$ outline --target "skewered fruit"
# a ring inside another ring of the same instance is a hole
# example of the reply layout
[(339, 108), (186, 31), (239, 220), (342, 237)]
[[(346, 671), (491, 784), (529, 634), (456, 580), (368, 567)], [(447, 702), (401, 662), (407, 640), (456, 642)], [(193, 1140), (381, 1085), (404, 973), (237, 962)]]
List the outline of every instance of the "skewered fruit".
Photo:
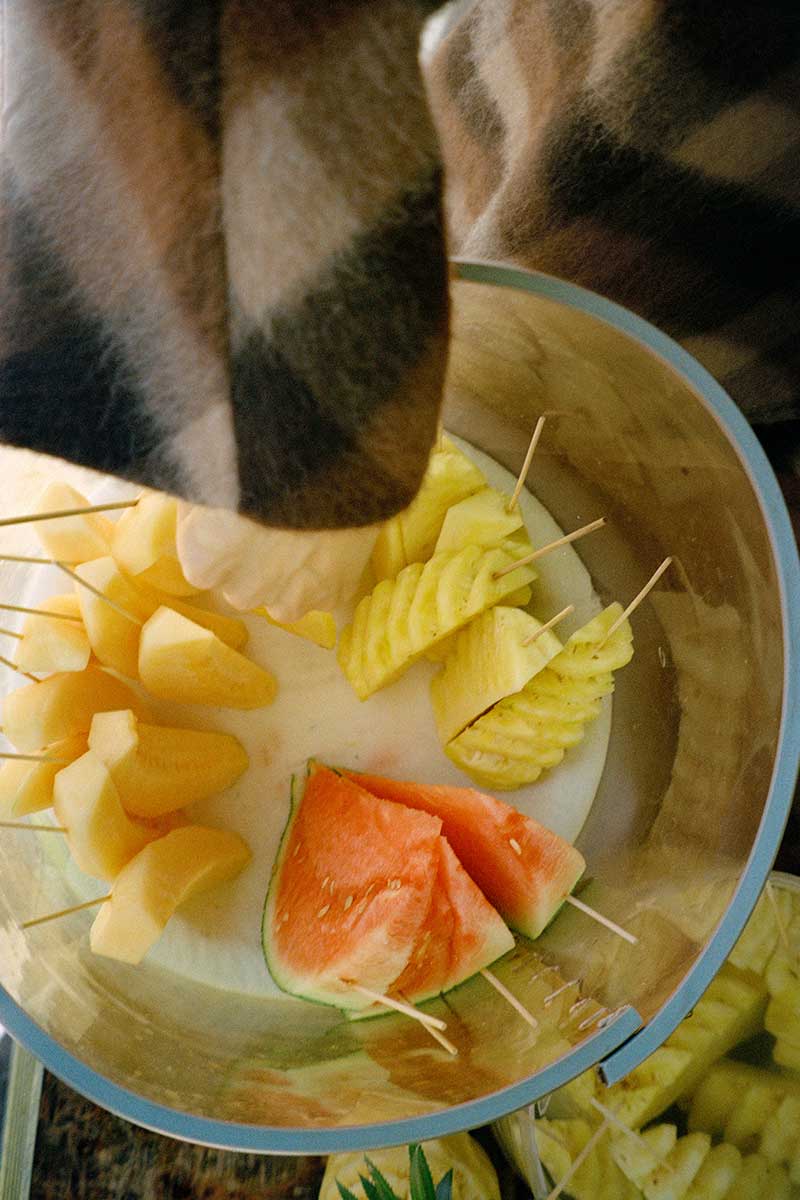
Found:
[(229, 831), (189, 825), (176, 829), (148, 845), (129, 861), (114, 881), (111, 898), (103, 904), (91, 928), (90, 945), (94, 953), (129, 963), (138, 963), (161, 935), (169, 919), (180, 905), (196, 894), (206, 891), (237, 876), (250, 861), (251, 855), (246, 843), (237, 835)]
[(509, 497), (494, 488), (484, 488), (451, 506), (446, 514), (433, 552), (456, 551), (470, 544), (489, 548), (499, 544), (525, 525), (518, 504), (508, 511)]
[(314, 611), (307, 613), (297, 621), (289, 622), (282, 622), (274, 619), (263, 606), (254, 610), (257, 614), (261, 616), (270, 624), (310, 641), (324, 649), (331, 649), (335, 648), (337, 637), (337, 630), (334, 616), (331, 612)]
[(667, 1157), (673, 1150), (677, 1142), (677, 1128), (670, 1124), (662, 1124), (652, 1127), (636, 1138), (615, 1129), (611, 1130), (611, 1151), (613, 1159), (628, 1179), (641, 1189), (652, 1173)]
[(126, 811), (140, 817), (153, 818), (211, 796), (228, 788), (241, 776), (248, 764), (247, 753), (236, 738), (225, 733), (162, 727), (139, 722), (131, 710), (99, 713), (93, 719), (89, 735), (89, 747), (108, 770), (117, 788)]
[(124, 513), (114, 528), (112, 553), (120, 567), (133, 578), (174, 596), (188, 596), (199, 590), (185, 578), (179, 562), (176, 541), (178, 503), (175, 498), (157, 493), (151, 493), (142, 496), (136, 505)]
[[(574, 1200), (641, 1200), (641, 1193), (624, 1175), (613, 1160), (608, 1137), (602, 1136), (570, 1177), (566, 1192)], [(572, 1167), (573, 1162), (585, 1149), (593, 1133), (592, 1126), (585, 1120), (555, 1120), (541, 1119), (536, 1122), (536, 1139), (541, 1161), (554, 1182), (558, 1184)]]
[(277, 685), (271, 674), (220, 640), (215, 634), (170, 609), (161, 607), (143, 626), (139, 646), (139, 675), (144, 685), (153, 695), (165, 700), (249, 709), (266, 706), (274, 700)]
[(22, 636), (17, 646), (16, 664), (22, 671), (35, 672), (81, 671), (88, 665), (91, 649), (87, 633), (80, 619), (80, 611), (76, 596), (69, 594), (51, 597), (42, 604), (47, 612), (61, 613), (76, 620), (62, 620), (57, 617), (29, 615), (22, 624), (21, 631)]
[(67, 840), (73, 857), (80, 870), (99, 879), (113, 880), (127, 863), (146, 845), (159, 835), (159, 830), (133, 822), (125, 813), (117, 790), (107, 769), (90, 750), (58, 773), (54, 780), (53, 803), (57, 819), (67, 829)]
[(88, 743), (85, 734), (77, 734), (45, 748), (43, 754), (54, 761), (46, 762), (30, 762), (14, 760), (7, 760), (0, 769), (0, 810), (6, 816), (19, 817), (51, 808), (53, 801), (53, 784), (55, 777), (63, 768), (86, 752)]
[[(82, 562), (108, 553), (115, 526), (101, 513), (89, 513), (85, 515), (55, 518), (35, 523), (37, 534), (47, 553), (56, 560), (72, 564)], [(84, 495), (66, 483), (54, 482), (45, 489), (36, 506), (35, 512), (52, 512), (89, 506), (89, 501)]]
[(741, 1153), (737, 1148), (726, 1143), (720, 1143), (711, 1149), (694, 1179), (684, 1200), (723, 1200), (730, 1195), (735, 1195), (734, 1184), (741, 1171), (742, 1161)]
[(34, 751), (78, 733), (88, 733), (95, 712), (130, 708), (143, 720), (151, 719), (150, 709), (130, 686), (91, 663), (84, 671), (55, 674), (44, 680), (21, 687), (5, 696), (2, 705), (2, 723), (5, 735), (19, 751)]

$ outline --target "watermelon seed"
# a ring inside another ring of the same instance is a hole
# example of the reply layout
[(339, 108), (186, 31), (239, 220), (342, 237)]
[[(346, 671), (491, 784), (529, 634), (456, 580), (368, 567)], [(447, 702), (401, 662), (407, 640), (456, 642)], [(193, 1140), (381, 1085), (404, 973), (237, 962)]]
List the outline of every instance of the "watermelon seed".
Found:
[(356, 907), (355, 911), (357, 915), (361, 915), (366, 909), (368, 905), (368, 900), (365, 896), (364, 900), (363, 898)]
[(332, 878), (329, 884), (329, 891), (331, 895), (333, 895), (335, 891), (335, 887), (336, 887), (335, 883)]
[(295, 845), (293, 852), (292, 857), (296, 857), (299, 855), (301, 847), (300, 848), (300, 843), (299, 843)]
[(321, 890), (325, 890), (328, 884), (329, 880), (329, 876), (326, 876), (323, 880), (321, 886)]
[(388, 889), (394, 891), (399, 890), (402, 886), (402, 881), (398, 878), (390, 879), (387, 884)]
[(350, 908), (352, 904), (354, 899), (353, 895), (348, 895), (345, 899), (343, 907), (345, 912)]
[(522, 856), (522, 849), (520, 843), (513, 837), (509, 839), (509, 843), (512, 849), (518, 856)]
[(317, 917), (321, 919), (327, 914), (330, 908), (330, 904), (326, 904), (317, 912)]

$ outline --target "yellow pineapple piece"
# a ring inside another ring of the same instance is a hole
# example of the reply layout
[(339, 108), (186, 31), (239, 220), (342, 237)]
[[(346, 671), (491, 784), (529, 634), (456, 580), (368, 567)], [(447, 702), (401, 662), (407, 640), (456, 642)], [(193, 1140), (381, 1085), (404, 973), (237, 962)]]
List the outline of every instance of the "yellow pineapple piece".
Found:
[(86, 752), (88, 744), (85, 734), (77, 734), (45, 748), (43, 754), (54, 761), (47, 762), (28, 762), (16, 760), (7, 760), (0, 769), (0, 810), (5, 816), (16, 818), (51, 808), (53, 801), (53, 781), (60, 770)]
[(786, 1095), (764, 1122), (758, 1146), (758, 1152), (771, 1163), (790, 1165), (796, 1155), (800, 1155), (800, 1096)]
[(674, 1125), (660, 1124), (647, 1130), (636, 1139), (615, 1129), (611, 1130), (611, 1152), (615, 1162), (626, 1177), (640, 1189), (653, 1172), (667, 1157), (676, 1145), (677, 1139), (677, 1130)]
[(518, 692), (562, 650), (561, 641), (548, 629), (529, 646), (524, 643), (542, 628), (542, 623), (516, 607), (496, 606), (472, 622), (455, 637), (443, 669), (431, 682), (431, 698), (439, 737), (445, 745), (476, 719), (508, 695)]
[(432, 554), (446, 514), (450, 507), (485, 486), (486, 481), (481, 471), (448, 438), (442, 438), (441, 448), (436, 448), (431, 455), (429, 465), (416, 497), (408, 507), (381, 527), (373, 552), (371, 561), (376, 581), (394, 578), (409, 564), (426, 561)]
[(451, 506), (446, 513), (434, 552), (456, 551), (469, 544), (487, 547), (495, 546), (525, 525), (518, 503), (509, 513), (508, 506), (510, 497), (491, 487), (486, 487)]
[(124, 811), (118, 792), (107, 769), (92, 752), (89, 751), (56, 774), (53, 789), (53, 805), (57, 819), (67, 829), (67, 841), (76, 864), (83, 872), (100, 879), (113, 880), (127, 863), (147, 844), (160, 836), (159, 831), (132, 821)]
[(633, 635), (629, 622), (625, 621), (609, 639), (608, 632), (622, 614), (622, 606), (614, 602), (570, 636), (557, 659), (552, 662), (553, 670), (562, 678), (589, 678), (619, 669), (628, 663), (633, 655)]
[(685, 1196), (685, 1200), (724, 1200), (729, 1194), (741, 1170), (742, 1158), (740, 1151), (736, 1147), (723, 1143), (712, 1147), (699, 1170)]
[[(624, 1175), (613, 1160), (608, 1138), (603, 1136), (596, 1144), (572, 1175), (564, 1193), (576, 1200), (641, 1200), (639, 1191)], [(536, 1141), (542, 1163), (555, 1184), (560, 1183), (593, 1134), (593, 1127), (585, 1120), (555, 1120), (541, 1119), (536, 1122)]]
[(730, 1195), (730, 1200), (789, 1200), (791, 1190), (788, 1175), (782, 1168), (771, 1164), (759, 1154), (752, 1154), (743, 1159), (742, 1166)]
[(780, 944), (773, 954), (768, 964), (765, 975), (766, 986), (771, 997), (777, 999), (796, 1012), (800, 1013), (800, 948), (792, 947), (788, 949)]
[(141, 497), (136, 506), (126, 511), (115, 526), (112, 544), (112, 553), (120, 567), (137, 581), (179, 597), (195, 594), (199, 590), (187, 581), (180, 566), (176, 544), (178, 505), (176, 498), (151, 492)]
[[(741, 969), (749, 969), (760, 975), (764, 974), (768, 963), (778, 945), (780, 933), (772, 903), (766, 894), (762, 893), (743, 931), (729, 957), (728, 961)], [(791, 894), (787, 889), (775, 888), (772, 894), (785, 928), (789, 925), (792, 915), (792, 901)]]
[(755, 1127), (758, 1132), (787, 1096), (800, 1098), (800, 1082), (778, 1074), (740, 1062), (722, 1061), (713, 1065), (692, 1094), (688, 1120), (690, 1130), (703, 1130), (715, 1136), (729, 1127), (737, 1107), (743, 1105), (752, 1112), (753, 1106), (748, 1097), (754, 1092), (762, 1106), (761, 1112), (762, 1124)]
[(232, 879), (242, 871), (251, 859), (250, 850), (242, 839), (230, 831), (189, 825), (176, 829), (148, 845), (125, 866), (114, 881), (111, 899), (103, 904), (91, 928), (90, 945), (94, 953), (129, 963), (138, 963), (160, 936), (168, 920), (179, 906), (191, 897)]
[(691, 1133), (678, 1140), (674, 1148), (659, 1166), (654, 1169), (644, 1181), (641, 1189), (646, 1200), (682, 1200), (691, 1186), (710, 1150), (710, 1137), (703, 1133)]
[(150, 709), (131, 687), (99, 667), (90, 664), (84, 671), (55, 674), (44, 680), (21, 687), (5, 696), (2, 703), (2, 725), (6, 736), (18, 750), (25, 752), (34, 751), (79, 733), (87, 733), (96, 712), (130, 708), (143, 720), (153, 719)]
[(161, 608), (143, 625), (139, 648), (139, 675), (145, 687), (159, 699), (245, 709), (260, 708), (273, 702), (276, 691), (275, 679), (270, 673), (221, 641), (215, 634), (168, 608)]
[(310, 641), (324, 649), (334, 649), (336, 645), (337, 631), (335, 619), (332, 613), (319, 611), (313, 611), (306, 614), (297, 621), (289, 622), (281, 622), (271, 617), (266, 608), (262, 607), (253, 610), (259, 615), (266, 619), (268, 623), (295, 635)]
[(778, 1039), (800, 1047), (800, 1011), (791, 1004), (777, 998), (772, 998), (767, 1005), (764, 1021), (765, 1029)]
[(235, 737), (224, 733), (157, 726), (138, 721), (133, 712), (125, 710), (97, 714), (93, 719), (89, 735), (89, 747), (109, 771), (127, 812), (139, 817), (153, 818), (209, 797), (230, 787), (246, 770), (249, 760), (243, 747)]
[(773, 1059), (776, 1064), (786, 1070), (794, 1072), (800, 1072), (800, 1047), (794, 1043), (782, 1039), (778, 1039), (773, 1048)]
[(689, 1052), (665, 1044), (658, 1049), (624, 1079), (609, 1088), (605, 1096), (605, 1103), (625, 1125), (632, 1129), (639, 1129), (670, 1106), (672, 1094), (680, 1088), (680, 1082), (693, 1061)]
[(22, 624), (21, 631), (22, 636), (17, 645), (16, 664), (20, 669), (30, 672), (82, 671), (87, 666), (91, 655), (91, 649), (87, 633), (80, 619), (80, 610), (75, 596), (68, 594), (51, 597), (42, 603), (43, 610), (78, 618), (77, 620), (63, 620), (53, 617), (29, 615)]
[[(107, 517), (98, 512), (37, 522), (35, 526), (37, 534), (47, 554), (56, 560), (72, 564), (82, 562), (108, 553), (115, 526)], [(87, 507), (91, 504), (84, 495), (66, 483), (56, 482), (47, 486), (34, 510), (41, 513)]]
[(755, 1149), (766, 1122), (779, 1107), (779, 1094), (770, 1084), (762, 1083), (755, 1083), (737, 1096), (723, 1131), (724, 1140), (744, 1151)]

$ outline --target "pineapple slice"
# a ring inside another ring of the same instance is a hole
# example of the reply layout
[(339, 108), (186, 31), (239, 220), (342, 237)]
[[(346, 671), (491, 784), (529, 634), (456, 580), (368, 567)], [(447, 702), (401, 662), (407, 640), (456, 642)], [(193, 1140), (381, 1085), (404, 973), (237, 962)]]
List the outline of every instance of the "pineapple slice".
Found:
[(53, 805), (57, 819), (67, 829), (67, 839), (74, 861), (83, 872), (100, 879), (113, 881), (125, 865), (146, 845), (161, 835), (157, 829), (136, 823), (127, 817), (108, 769), (89, 751), (56, 774), (53, 789)]
[(800, 1073), (800, 1047), (793, 1043), (780, 1038), (775, 1044), (773, 1048), (773, 1059), (776, 1064), (786, 1070)]
[(468, 545), (487, 547), (496, 546), (525, 525), (518, 505), (508, 512), (509, 497), (489, 486), (451, 506), (446, 513), (434, 552), (457, 551)]
[(126, 511), (115, 526), (111, 552), (122, 570), (135, 579), (159, 590), (180, 597), (195, 594), (198, 589), (186, 580), (179, 561), (176, 540), (178, 502), (175, 498), (157, 493), (142, 495), (136, 506)]
[(2, 703), (2, 723), (5, 735), (19, 751), (31, 752), (79, 733), (88, 733), (95, 712), (130, 708), (143, 720), (151, 720), (151, 710), (128, 685), (91, 663), (83, 672), (56, 673), (45, 680), (29, 684), (6, 695)]
[(89, 747), (109, 771), (127, 812), (139, 817), (153, 818), (209, 797), (230, 787), (247, 768), (249, 759), (240, 742), (231, 735), (216, 732), (161, 727), (139, 722), (131, 710), (98, 713), (93, 719), (89, 735)]
[[(608, 1137), (603, 1137), (597, 1142), (570, 1178), (565, 1193), (575, 1200), (641, 1200), (641, 1193), (624, 1175), (613, 1160)], [(554, 1182), (558, 1184), (566, 1175), (574, 1161), (586, 1146), (593, 1132), (592, 1126), (584, 1120), (555, 1120), (541, 1119), (536, 1122), (536, 1141), (542, 1163)]]
[(710, 1150), (685, 1197), (685, 1200), (724, 1200), (731, 1192), (742, 1167), (742, 1156), (738, 1149), (725, 1143), (720, 1143)]
[[(764, 974), (768, 963), (778, 945), (780, 933), (772, 904), (766, 894), (762, 893), (749, 920), (730, 955), (728, 961), (741, 969), (749, 969), (760, 975)], [(792, 899), (788, 889), (774, 888), (773, 896), (784, 925), (788, 928), (792, 915)]]
[[(36, 522), (36, 531), (45, 550), (54, 559), (68, 563), (80, 563), (108, 553), (114, 530), (112, 522), (101, 513), (84, 514)], [(66, 483), (56, 482), (46, 487), (34, 511), (42, 513), (90, 506), (86, 497)]]
[[(91, 654), (91, 648), (86, 631), (80, 620), (61, 620), (57, 618), (30, 615), (25, 620), (21, 628), (22, 637), (18, 644), (15, 663), (20, 669), (31, 672), (80, 671), (87, 667)], [(47, 611), (80, 618), (80, 609), (75, 596), (69, 594), (50, 597), (42, 606)]]
[(781, 1167), (770, 1164), (760, 1154), (752, 1154), (743, 1159), (742, 1166), (730, 1194), (730, 1200), (789, 1200), (791, 1189), (788, 1175)]
[[(483, 552), (479, 547), (468, 547), (456, 554), (439, 554), (424, 565), (412, 564), (402, 570), (395, 581), (378, 587), (358, 604), (352, 625), (345, 629), (339, 642), (338, 661), (355, 692), (362, 700), (396, 680), (434, 645), (536, 577), (530, 567), (520, 567), (496, 579), (496, 574), (513, 565), (513, 557), (501, 547)], [(375, 658), (366, 653), (366, 646), (381, 649)]]
[(674, 1149), (677, 1141), (677, 1130), (674, 1125), (660, 1124), (647, 1130), (636, 1139), (624, 1133), (612, 1130), (611, 1137), (611, 1152), (615, 1162), (626, 1177), (641, 1190), (645, 1182)]
[(426, 561), (432, 554), (448, 508), (486, 486), (486, 480), (479, 468), (448, 439), (444, 438), (431, 455), (428, 468), (415, 498), (407, 508), (382, 526), (378, 534), (371, 560), (376, 581), (395, 578), (403, 568), (412, 563)]
[(678, 1140), (674, 1148), (658, 1167), (654, 1169), (644, 1181), (641, 1189), (646, 1200), (683, 1200), (704, 1162), (710, 1150), (711, 1138), (705, 1133), (691, 1133)]
[(736, 1107), (753, 1088), (770, 1097), (768, 1109), (764, 1114), (765, 1122), (788, 1095), (800, 1098), (800, 1082), (744, 1063), (728, 1061), (722, 1061), (714, 1065), (692, 1094), (688, 1120), (690, 1130), (703, 1130), (713, 1135), (720, 1133), (726, 1128)]
[(608, 632), (623, 612), (621, 605), (615, 601), (569, 637), (558, 657), (552, 664), (553, 670), (563, 679), (586, 679), (618, 670), (629, 662), (633, 656), (633, 636), (631, 627), (627, 620), (607, 639)]
[(787, 949), (781, 945), (773, 953), (766, 970), (765, 977), (766, 985), (771, 997), (777, 999), (796, 1012), (800, 1013), (800, 953), (794, 949)]
[(796, 1155), (800, 1155), (800, 1096), (786, 1095), (764, 1122), (758, 1147), (759, 1153), (771, 1163), (790, 1165)]
[(253, 610), (270, 624), (302, 638), (310, 641), (324, 649), (335, 649), (337, 637), (336, 620), (331, 612), (311, 611), (296, 621), (290, 622), (282, 622), (274, 619), (264, 607), (260, 607)]
[(275, 679), (271, 674), (220, 640), (215, 634), (168, 608), (162, 607), (143, 625), (139, 648), (139, 675), (145, 687), (159, 699), (245, 709), (260, 708), (273, 702), (276, 691)]
[(794, 1045), (800, 1047), (800, 1009), (777, 998), (772, 998), (767, 1005), (764, 1022), (766, 1030), (778, 1039)]
[(471, 623), (456, 636), (443, 669), (431, 682), (431, 698), (439, 737), (445, 745), (476, 719), (508, 695), (518, 692), (561, 651), (563, 645), (549, 629), (528, 646), (525, 641), (542, 628), (542, 623), (517, 608), (496, 606)]
[(114, 881), (111, 899), (103, 904), (91, 928), (90, 945), (94, 953), (132, 964), (138, 963), (160, 936), (167, 922), (178, 907), (192, 896), (210, 889), (237, 876), (250, 861), (251, 855), (246, 843), (230, 831), (189, 825), (176, 829), (148, 845), (129, 861)]
[(7, 816), (16, 818), (51, 808), (53, 801), (53, 783), (56, 776), (64, 767), (85, 753), (88, 746), (85, 734), (77, 734), (47, 747), (43, 753), (55, 762), (29, 762), (14, 760), (6, 761), (0, 770), (0, 812)]
[(755, 1150), (766, 1123), (777, 1110), (780, 1102), (780, 1095), (769, 1083), (755, 1083), (737, 1096), (723, 1131), (724, 1140), (743, 1151)]

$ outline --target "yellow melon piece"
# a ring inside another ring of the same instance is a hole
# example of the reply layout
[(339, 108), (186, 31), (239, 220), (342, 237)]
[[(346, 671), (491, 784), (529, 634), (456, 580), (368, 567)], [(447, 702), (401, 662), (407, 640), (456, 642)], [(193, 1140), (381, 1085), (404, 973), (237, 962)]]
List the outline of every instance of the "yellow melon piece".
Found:
[(86, 631), (80, 619), (80, 611), (76, 596), (69, 594), (51, 597), (42, 603), (42, 608), (48, 612), (61, 613), (75, 620), (62, 620), (57, 617), (28, 615), (21, 627), (22, 639), (17, 643), (16, 662), (20, 669), (31, 672), (81, 671), (87, 666), (91, 655), (91, 648)]
[(42, 753), (54, 761), (44, 762), (6, 761), (0, 769), (0, 812), (7, 816), (16, 818), (51, 808), (53, 801), (53, 783), (56, 776), (64, 767), (86, 752), (88, 744), (85, 734), (77, 734), (45, 748)]
[[(37, 534), (48, 555), (57, 560), (72, 564), (82, 562), (108, 553), (115, 526), (105, 515), (98, 513), (89, 513), (85, 515), (56, 518), (39, 522), (35, 526)], [(46, 512), (61, 511), (89, 506), (90, 502), (84, 495), (66, 483), (54, 482), (45, 489), (36, 506), (35, 512)]]
[(134, 508), (127, 510), (115, 526), (112, 544), (112, 552), (119, 566), (136, 580), (175, 596), (189, 596), (199, 590), (187, 581), (180, 566), (176, 544), (178, 501), (172, 497), (156, 493), (150, 493), (142, 497)]
[(434, 552), (456, 551), (469, 544), (489, 547), (497, 545), (525, 525), (518, 504), (508, 511), (510, 497), (492, 487), (482, 489), (451, 506), (446, 513)]
[(93, 752), (89, 751), (56, 774), (53, 790), (53, 805), (57, 819), (67, 829), (67, 839), (74, 861), (83, 872), (100, 879), (113, 880), (127, 863), (146, 845), (160, 835), (158, 831), (130, 820), (124, 810), (117, 790), (107, 769)]
[(263, 606), (253, 610), (272, 625), (300, 637), (310, 641), (322, 648), (330, 650), (335, 648), (337, 637), (337, 631), (335, 619), (332, 613), (319, 611), (313, 611), (306, 614), (297, 621), (285, 622), (275, 620)]
[(501, 699), (520, 690), (561, 651), (561, 641), (548, 629), (529, 645), (524, 644), (543, 627), (540, 621), (517, 608), (497, 606), (483, 614), (456, 635), (443, 669), (431, 682), (431, 699), (439, 737), (445, 745)]
[(139, 649), (139, 674), (143, 684), (153, 695), (165, 700), (246, 709), (260, 708), (269, 704), (275, 699), (276, 681), (270, 673), (221, 641), (215, 634), (170, 609), (162, 607), (147, 621), (142, 630)]
[(132, 710), (98, 713), (93, 720), (89, 735), (89, 747), (108, 769), (119, 792), (124, 808), (135, 816), (152, 818), (211, 796), (231, 786), (247, 768), (249, 760), (243, 747), (235, 737), (224, 733), (157, 726), (138, 721)]
[(91, 928), (90, 945), (94, 953), (129, 963), (138, 963), (160, 936), (167, 922), (178, 907), (192, 896), (210, 889), (237, 876), (250, 861), (251, 855), (246, 843), (233, 832), (190, 825), (176, 829), (148, 845), (125, 866), (114, 882), (111, 899), (103, 904)]
[(153, 719), (149, 707), (128, 684), (91, 663), (84, 671), (55, 674), (44, 680), (21, 687), (5, 696), (2, 703), (2, 725), (6, 736), (18, 750), (27, 752), (36, 750), (79, 733), (88, 733), (95, 712), (130, 708), (143, 720)]

